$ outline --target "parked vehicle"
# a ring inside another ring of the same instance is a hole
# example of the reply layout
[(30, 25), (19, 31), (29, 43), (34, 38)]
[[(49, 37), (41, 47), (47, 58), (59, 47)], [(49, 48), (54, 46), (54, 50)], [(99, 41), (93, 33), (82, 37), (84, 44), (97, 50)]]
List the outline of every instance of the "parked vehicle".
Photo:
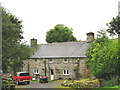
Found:
[(19, 72), (15, 73), (12, 77), (12, 78), (15, 84), (19, 85), (20, 83), (24, 83), (29, 84), (31, 79), (30, 75), (28, 74), (30, 73), (24, 72)]
[(45, 76), (40, 76), (39, 81), (42, 83), (48, 83), (48, 78)]

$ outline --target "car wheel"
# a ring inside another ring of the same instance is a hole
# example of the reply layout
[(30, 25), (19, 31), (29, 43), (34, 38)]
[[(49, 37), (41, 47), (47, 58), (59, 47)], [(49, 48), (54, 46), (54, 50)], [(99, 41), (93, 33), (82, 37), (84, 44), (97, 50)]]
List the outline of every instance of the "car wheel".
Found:
[(28, 84), (30, 84), (29, 80), (27, 83)]

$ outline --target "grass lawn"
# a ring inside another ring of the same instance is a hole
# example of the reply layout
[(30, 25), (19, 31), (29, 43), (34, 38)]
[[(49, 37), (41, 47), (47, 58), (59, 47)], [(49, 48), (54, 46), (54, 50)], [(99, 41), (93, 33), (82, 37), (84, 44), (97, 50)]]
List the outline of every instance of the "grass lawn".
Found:
[(120, 86), (114, 86), (112, 87), (102, 87), (105, 88), (120, 88)]
[(111, 87), (104, 87), (93, 89), (94, 90), (120, 90), (120, 86), (115, 86)]
[(31, 80), (30, 82), (32, 83), (36, 82), (40, 82), (37, 80)]

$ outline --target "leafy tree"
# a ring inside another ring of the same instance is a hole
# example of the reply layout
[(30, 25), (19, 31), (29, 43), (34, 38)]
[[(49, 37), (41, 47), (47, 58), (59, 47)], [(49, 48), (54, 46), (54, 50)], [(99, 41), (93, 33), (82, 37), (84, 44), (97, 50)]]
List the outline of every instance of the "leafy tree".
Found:
[[(7, 66), (8, 64), (10, 68), (8, 68), (14, 71), (12, 72), (20, 71), (23, 64), (23, 61), (21, 60), (24, 60), (29, 57), (31, 53), (30, 54), (31, 51), (28, 45), (22, 44), (17, 44), (17, 46), (19, 47), (15, 48), (15, 53), (12, 55), (13, 56), (8, 59), (10, 61), (7, 62)], [(11, 69), (11, 67), (12, 67), (12, 68)]]
[(50, 43), (57, 42), (64, 42), (73, 41), (77, 41), (77, 40), (73, 35), (72, 29), (67, 27), (66, 26), (62, 24), (59, 24), (55, 26), (54, 29), (49, 29), (51, 30), (47, 32), (46, 38), (46, 42)]
[(21, 60), (27, 58), (30, 54), (30, 50), (28, 46), (24, 44), (20, 44), (21, 40), (22, 39), (23, 39), (22, 33), (23, 35), (22, 27), (21, 23), (23, 22), (19, 20), (16, 16), (11, 14), (12, 13), (6, 12), (6, 9), (2, 8), (2, 68), (4, 72), (5, 72), (9, 71), (7, 70), (11, 68), (13, 70), (20, 68), (20, 67), (22, 64), (21, 62), (23, 61)]
[(114, 17), (116, 18), (112, 17), (114, 18), (108, 23), (110, 24), (107, 24), (108, 28), (107, 30), (110, 34), (111, 35), (116, 35), (117, 34), (120, 39), (120, 17), (118, 16)]
[(87, 51), (86, 56), (87, 56), (86, 60), (86, 64), (88, 68), (89, 68), (93, 75), (97, 77), (97, 78), (108, 79), (109, 79), (114, 76), (117, 76), (119, 71), (117, 70), (120, 68), (119, 63), (119, 59), (118, 59), (120, 56), (118, 54), (118, 40), (109, 40), (107, 36), (106, 35), (105, 31), (101, 30), (97, 36), (97, 37), (90, 46)]

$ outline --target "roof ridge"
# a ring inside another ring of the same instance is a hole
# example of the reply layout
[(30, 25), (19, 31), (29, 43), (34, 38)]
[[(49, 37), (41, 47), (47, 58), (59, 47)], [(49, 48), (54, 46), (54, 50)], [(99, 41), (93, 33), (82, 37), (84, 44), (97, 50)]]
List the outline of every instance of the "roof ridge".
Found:
[(58, 42), (52, 43), (40, 44), (37, 45), (48, 45), (51, 44), (49, 45), (56, 44), (61, 44), (68, 43), (72, 43), (83, 42), (87, 42), (85, 41), (77, 41), (73, 42)]

